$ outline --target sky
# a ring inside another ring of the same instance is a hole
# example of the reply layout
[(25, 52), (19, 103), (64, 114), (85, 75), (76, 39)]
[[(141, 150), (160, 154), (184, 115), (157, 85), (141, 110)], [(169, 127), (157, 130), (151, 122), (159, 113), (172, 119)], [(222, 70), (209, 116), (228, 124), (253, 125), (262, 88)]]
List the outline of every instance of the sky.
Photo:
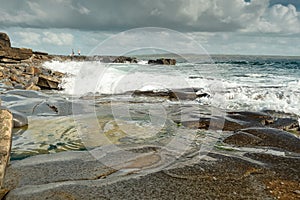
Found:
[[(132, 28), (157, 27), (179, 32), (197, 42), (210, 54), (234, 54), (257, 55), (281, 55), (300, 56), (300, 0), (162, 0), (87, 0), (83, 1), (77, 0), (28, 0), (24, 1), (16, 0), (0, 0), (0, 31), (8, 33), (11, 39), (12, 45), (16, 47), (25, 47), (54, 54), (70, 54), (73, 48), (76, 53), (79, 48), (82, 54), (90, 54), (94, 48), (109, 38), (120, 35), (132, 34)], [(153, 39), (142, 31), (131, 36), (132, 43), (136, 37), (145, 42), (149, 41), (149, 47)], [(120, 44), (115, 42), (116, 46), (125, 44), (120, 40)], [(158, 30), (164, 35), (164, 30)]]

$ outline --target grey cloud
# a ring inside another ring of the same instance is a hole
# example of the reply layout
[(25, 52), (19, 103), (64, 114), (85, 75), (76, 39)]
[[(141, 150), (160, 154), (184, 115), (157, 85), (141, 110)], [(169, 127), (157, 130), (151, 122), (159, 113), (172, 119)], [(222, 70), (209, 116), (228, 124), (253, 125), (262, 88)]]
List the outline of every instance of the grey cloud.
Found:
[(92, 0), (86, 1), (72, 0), (36, 1), (32, 0), (28, 1), (9, 0), (11, 1), (0, 0), (1, 5), (0, 12), (1, 16), (0, 23), (0, 27), (10, 27), (14, 26), (36, 28), (66, 28), (86, 30), (124, 30), (132, 28), (149, 26), (162, 27), (183, 31), (205, 31), (209, 32), (228, 31), (236, 31), (244, 28), (250, 23), (254, 23), (263, 13), (268, 4), (268, 0), (252, 0), (250, 4), (242, 0), (213, 0), (209, 1), (205, 0), (130, 0), (123, 1), (117, 0)]
[[(101, 0), (88, 0), (84, 1), (76, 0), (56, 0), (46, 1), (30, 0), (26, 1), (12, 0), (0, 0), (1, 7), (0, 10), (0, 28), (7, 27), (42, 28), (48, 28), (88, 30), (103, 31), (121, 31), (141, 27), (161, 27), (188, 32), (192, 31), (203, 32), (241, 32), (292, 33), (300, 33), (300, 15), (295, 6), (291, 5), (283, 5), (279, 4), (282, 0), (253, 0), (249, 1), (239, 0), (163, 0)], [(289, 0), (287, 1), (292, 3), (296, 0)]]

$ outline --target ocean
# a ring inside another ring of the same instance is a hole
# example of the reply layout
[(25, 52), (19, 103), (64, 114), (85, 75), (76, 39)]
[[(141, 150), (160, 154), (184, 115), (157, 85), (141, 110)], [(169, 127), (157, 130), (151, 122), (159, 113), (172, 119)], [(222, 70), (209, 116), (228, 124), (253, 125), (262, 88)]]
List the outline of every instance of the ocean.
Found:
[[(61, 93), (72, 95), (111, 94), (120, 94), (136, 90), (149, 91), (158, 91), (182, 89), (195, 89), (199, 93), (209, 93), (210, 97), (197, 98), (195, 101), (202, 105), (206, 105), (213, 104), (220, 108), (227, 110), (238, 110), (261, 111), (268, 110), (287, 113), (300, 117), (300, 57), (238, 56), (212, 56), (210, 61), (206, 61), (196, 60), (200, 63), (190, 63), (179, 58), (176, 66), (170, 66), (148, 65), (142, 56), (139, 64), (108, 64), (97, 62), (73, 62), (61, 63), (56, 61), (45, 63), (48, 68), (70, 74), (61, 86), (65, 90)], [(220, 99), (215, 99), (210, 93), (218, 95)]]

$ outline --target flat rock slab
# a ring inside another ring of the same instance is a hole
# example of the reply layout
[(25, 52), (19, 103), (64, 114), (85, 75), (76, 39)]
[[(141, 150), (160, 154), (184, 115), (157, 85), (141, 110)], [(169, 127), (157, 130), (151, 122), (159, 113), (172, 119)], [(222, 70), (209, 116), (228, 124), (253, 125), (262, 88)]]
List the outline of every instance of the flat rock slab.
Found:
[[(19, 161), (14, 161), (8, 170), (5, 184), (11, 191), (6, 195), (6, 199), (101, 199), (223, 199), (275, 199), (274, 192), (279, 195), (285, 195), (295, 199), (300, 196), (295, 192), (299, 183), (300, 165), (299, 159), (289, 157), (283, 157), (268, 155), (248, 154), (244, 157), (238, 157), (226, 152), (214, 151), (200, 160), (196, 158), (198, 154), (189, 157), (188, 161), (184, 158), (175, 159), (170, 165), (160, 168), (155, 165), (160, 162), (157, 155), (158, 147), (145, 147), (130, 151), (146, 155), (125, 166), (119, 165), (119, 169), (108, 167), (104, 163), (110, 161), (115, 162), (127, 156), (126, 152), (120, 153), (112, 152), (104, 156), (106, 160), (98, 160), (87, 152), (65, 152), (48, 155), (35, 156)], [(291, 186), (293, 190), (283, 190), (275, 185), (280, 182), (287, 183)], [(162, 161), (168, 156), (160, 155)]]

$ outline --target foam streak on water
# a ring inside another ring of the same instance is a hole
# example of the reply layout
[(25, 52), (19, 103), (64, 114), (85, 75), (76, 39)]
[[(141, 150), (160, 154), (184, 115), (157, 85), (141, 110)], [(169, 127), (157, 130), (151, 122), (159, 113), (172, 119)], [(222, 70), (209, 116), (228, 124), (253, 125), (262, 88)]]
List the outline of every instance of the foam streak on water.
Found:
[[(202, 92), (209, 92), (209, 88), (213, 85), (222, 83), (223, 87), (219, 92), (225, 96), (226, 103), (220, 102), (220, 106), (232, 110), (250, 110), (255, 111), (266, 110), (272, 110), (295, 114), (300, 116), (300, 61), (269, 61), (258, 61), (254, 63), (248, 62), (222, 62), (212, 67), (212, 64), (205, 63), (199, 64), (179, 63), (175, 66), (160, 66), (146, 65), (145, 63), (133, 64), (105, 64), (97, 62), (49, 62), (44, 65), (50, 69), (68, 73), (73, 75), (64, 79), (62, 86), (65, 93), (73, 95), (81, 95), (91, 93), (113, 94), (136, 90), (157, 90), (198, 87)], [(203, 98), (197, 101), (202, 104), (209, 104), (209, 99)]]

